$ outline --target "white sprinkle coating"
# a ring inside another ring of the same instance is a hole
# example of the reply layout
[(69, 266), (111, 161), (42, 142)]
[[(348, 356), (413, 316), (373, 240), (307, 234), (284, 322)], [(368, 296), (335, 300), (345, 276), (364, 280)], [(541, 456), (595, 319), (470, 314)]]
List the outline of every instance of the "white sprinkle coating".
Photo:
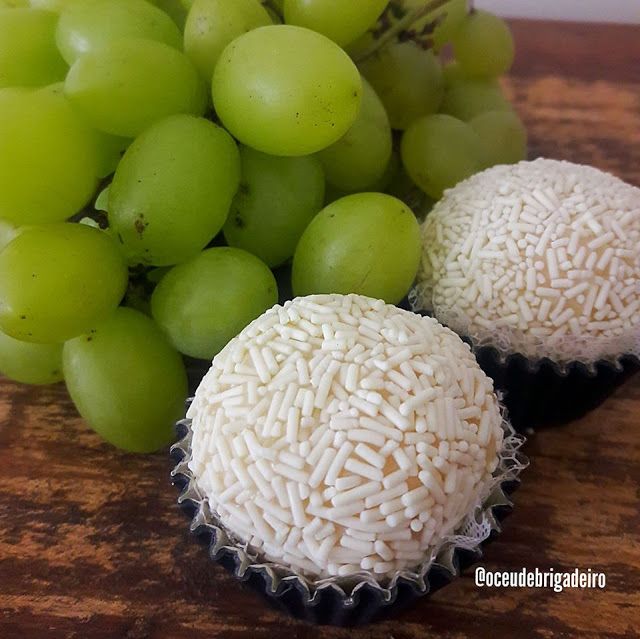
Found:
[(466, 180), (447, 192), (426, 218), (422, 230), (424, 251), (418, 281), (411, 298), (414, 309), (428, 311), (456, 332), (470, 337), (476, 346), (492, 345), (505, 355), (518, 351), (531, 358), (549, 357), (560, 364), (576, 360), (591, 364), (600, 359), (614, 359), (623, 354), (640, 354), (640, 189), (598, 169), (554, 160), (540, 159), (515, 165), (496, 166)]
[[(365, 570), (382, 581), (402, 569), (416, 566), (470, 513), (493, 478), (504, 435), (501, 411), (490, 379), (483, 374), (469, 348), (453, 332), (432, 320), (362, 296), (321, 295), (293, 300), (270, 310), (251, 324), (215, 358), (189, 410), (193, 433), (190, 467), (211, 508), (227, 531), (265, 557), (313, 577), (348, 576)], [(365, 337), (375, 327), (376, 341)], [(274, 339), (287, 348), (275, 348)]]

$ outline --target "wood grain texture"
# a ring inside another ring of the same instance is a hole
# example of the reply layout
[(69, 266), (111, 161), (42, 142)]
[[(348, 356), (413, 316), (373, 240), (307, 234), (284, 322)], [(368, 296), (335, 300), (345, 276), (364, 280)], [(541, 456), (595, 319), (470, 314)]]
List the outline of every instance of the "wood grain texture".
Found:
[[(41, 389), (22, 387), (0, 379), (0, 638), (131, 639), (269, 638), (384, 639), (492, 639), (499, 637), (632, 639), (640, 634), (640, 378), (633, 379), (599, 409), (579, 422), (533, 435), (526, 449), (533, 462), (516, 497), (516, 509), (498, 540), (488, 548), (481, 565), (493, 570), (590, 568), (607, 572), (608, 582), (605, 591), (569, 591), (478, 589), (470, 572), (396, 620), (358, 630), (311, 627), (278, 614), (206, 558), (206, 552), (191, 539), (167, 478), (171, 464), (165, 455), (138, 457), (118, 453), (85, 428), (61, 386)], [(543, 155), (593, 164), (640, 185), (640, 35), (638, 27), (598, 27), (537, 23), (514, 23), (520, 55), (507, 86), (531, 132), (532, 156)]]

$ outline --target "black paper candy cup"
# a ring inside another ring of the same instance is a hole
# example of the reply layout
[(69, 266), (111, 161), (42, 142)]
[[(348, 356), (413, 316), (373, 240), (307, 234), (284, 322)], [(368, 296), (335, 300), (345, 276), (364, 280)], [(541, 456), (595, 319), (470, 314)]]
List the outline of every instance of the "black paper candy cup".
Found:
[(487, 375), (493, 379), (497, 389), (503, 393), (503, 400), (508, 410), (511, 422), (516, 430), (521, 431), (532, 428), (561, 425), (582, 417), (600, 405), (622, 384), (640, 369), (640, 361), (634, 355), (624, 355), (614, 360), (601, 360), (590, 366), (580, 362), (572, 362), (562, 366), (547, 358), (535, 361), (518, 354), (503, 356), (493, 347), (485, 346), (473, 349), (477, 360)]
[(451, 582), (465, 569), (480, 559), (483, 546), (493, 540), (501, 530), (501, 522), (511, 511), (513, 504), (509, 497), (519, 484), (519, 474), (529, 463), (519, 451), (525, 439), (515, 433), (505, 420), (505, 439), (492, 489), (477, 510), (465, 520), (465, 526), (446, 539), (438, 551), (413, 573), (402, 571), (385, 588), (372, 578), (332, 578), (313, 583), (303, 576), (274, 563), (261, 560), (246, 545), (236, 541), (211, 512), (207, 500), (201, 495), (188, 465), (191, 455), (191, 420), (185, 419), (177, 423), (178, 442), (171, 448), (171, 456), (177, 464), (171, 474), (173, 484), (180, 489), (179, 504), (191, 520), (190, 531), (207, 546), (209, 557), (223, 566), (237, 578), (262, 594), (270, 604), (296, 618), (321, 625), (350, 626), (361, 625), (392, 616)]

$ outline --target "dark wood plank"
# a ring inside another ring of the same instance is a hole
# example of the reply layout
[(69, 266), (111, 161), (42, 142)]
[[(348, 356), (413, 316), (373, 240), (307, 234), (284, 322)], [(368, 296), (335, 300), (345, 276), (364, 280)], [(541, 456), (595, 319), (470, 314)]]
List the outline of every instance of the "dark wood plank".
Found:
[[(629, 639), (640, 635), (640, 379), (633, 379), (602, 407), (579, 422), (533, 435), (526, 449), (533, 462), (516, 497), (516, 509), (497, 542), (488, 548), (482, 564), (492, 570), (593, 568), (607, 572), (608, 583), (605, 591), (569, 591), (477, 589), (470, 573), (394, 621), (357, 630), (314, 628), (276, 613), (207, 559), (205, 551), (188, 537), (187, 522), (175, 505), (175, 494), (168, 481), (170, 463), (165, 454), (139, 457), (118, 453), (89, 431), (77, 416), (62, 386), (36, 390), (0, 380), (0, 637), (131, 639), (268, 638), (272, 637), (386, 639), (533, 637), (543, 639), (562, 637)], [(640, 185), (640, 40), (638, 28), (514, 23), (519, 45), (519, 59), (506, 85), (530, 130), (532, 153), (593, 164)]]

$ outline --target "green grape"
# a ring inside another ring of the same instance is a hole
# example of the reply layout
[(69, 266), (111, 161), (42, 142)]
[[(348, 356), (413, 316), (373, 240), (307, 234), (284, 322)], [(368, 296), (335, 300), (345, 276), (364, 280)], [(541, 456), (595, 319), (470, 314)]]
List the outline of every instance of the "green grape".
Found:
[(67, 67), (56, 47), (54, 34), (57, 16), (50, 12), (28, 8), (4, 9), (0, 8), (0, 88), (12, 86), (41, 86), (64, 79)]
[(387, 5), (388, 0), (333, 0), (284, 0), (284, 15), (286, 23), (308, 28), (325, 35), (342, 47), (353, 42), (366, 33), (369, 28), (375, 24)]
[(0, 9), (26, 8), (28, 8), (29, 4), (28, 0), (0, 0)]
[(442, 99), (443, 93), (442, 68), (438, 58), (430, 51), (425, 51), (412, 41), (391, 44), (361, 63), (360, 67), (363, 74), (371, 84), (385, 106), (391, 125), (395, 129), (405, 130), (417, 118), (437, 111)]
[(294, 257), (292, 279), (295, 296), (319, 293), (355, 293), (385, 300), (389, 303), (399, 303), (407, 293), (417, 273), (421, 251), (420, 229), (414, 214), (403, 202), (385, 194), (375, 193), (363, 193), (345, 197), (330, 204), (312, 221), (300, 240)]
[(444, 191), (483, 168), (483, 153), (479, 138), (468, 124), (447, 115), (438, 114), (425, 117), (415, 122), (404, 134), (401, 149), (403, 165), (411, 178), (426, 194), (438, 200)]
[(213, 80), (213, 97), (216, 110), (224, 125), (235, 137), (248, 146), (272, 155), (296, 156), (314, 153), (334, 143), (344, 135), (356, 119), (360, 107), (362, 84), (358, 70), (344, 51), (324, 36), (303, 28), (285, 25), (274, 25), (256, 29), (237, 38), (225, 49), (215, 70)]
[(184, 35), (184, 51), (191, 59), (207, 83), (211, 81), (216, 64), (226, 46), (237, 37), (255, 28), (272, 24), (270, 16), (258, 0), (195, 0), (187, 18)]
[(182, 48), (182, 36), (176, 25), (166, 13), (143, 0), (84, 0), (70, 5), (61, 13), (56, 30), (56, 41), (63, 58), (71, 65), (80, 56), (90, 51), (94, 51), (105, 44), (121, 38), (141, 38), (159, 41), (178, 49)]
[(20, 383), (37, 385), (52, 384), (62, 380), (62, 344), (38, 344), (16, 340), (0, 331), (0, 374)]
[(373, 187), (383, 176), (390, 159), (392, 150), (392, 134), (388, 116), (380, 99), (368, 82), (364, 79), (361, 110), (355, 122), (346, 134), (335, 144), (320, 152), (318, 156), (323, 164), (327, 181), (333, 187), (348, 192), (364, 191)]
[(181, 358), (170, 345), (161, 331), (150, 318), (132, 309), (118, 308), (112, 315), (89, 332), (66, 343), (63, 350), (63, 370), (69, 393), (81, 415), (94, 430), (110, 443), (127, 451), (141, 453), (153, 452), (167, 446), (174, 437), (173, 423), (184, 414), (184, 403), (188, 392), (186, 372)]
[(171, 114), (180, 113), (203, 114), (206, 106), (204, 87), (195, 69), (185, 55), (163, 43), (140, 39), (124, 39), (107, 43), (98, 50), (89, 52), (80, 57), (71, 68), (65, 82), (65, 92), (70, 101), (83, 113), (91, 124), (100, 131), (123, 137), (134, 137), (156, 121)]
[(511, 110), (511, 105), (504, 95), (498, 82), (494, 81), (474, 80), (468, 80), (461, 77), (452, 81), (445, 94), (441, 107), (441, 111), (456, 118), (467, 121), (486, 111)]
[[(86, 124), (89, 134), (93, 139), (96, 149), (98, 165), (97, 166), (97, 177), (103, 178), (113, 173), (123, 154), (126, 149), (131, 143), (131, 139), (111, 135), (103, 133), (92, 128)], [(68, 103), (64, 91), (64, 82), (60, 82), (39, 89), (40, 92), (57, 96), (58, 99)], [(81, 115), (74, 111), (74, 117), (79, 118)]]
[(75, 214), (89, 201), (96, 185), (100, 159), (95, 134), (81, 120), (62, 96), (46, 91), (17, 91), (6, 89), (0, 91), (0, 217), (19, 224), (42, 223), (63, 220)]
[(85, 225), (64, 223), (27, 227), (0, 252), (0, 329), (15, 339), (43, 343), (62, 342), (85, 331), (112, 311), (120, 302), (125, 292), (128, 274), (125, 264), (115, 244), (105, 233)]
[[(451, 41), (452, 37), (458, 30), (468, 14), (468, 4), (467, 0), (451, 0), (443, 6), (429, 13), (415, 23), (411, 28), (418, 33), (429, 26), (435, 24), (431, 37), (434, 45), (437, 50), (441, 49), (444, 45)], [(404, 9), (411, 10), (419, 9), (425, 6), (427, 0), (404, 0)]]
[(489, 167), (498, 164), (515, 164), (527, 158), (527, 131), (518, 116), (512, 111), (487, 111), (469, 121), (469, 126), (476, 132), (482, 144), (484, 159), (484, 166)]
[(0, 219), (0, 252), (16, 237), (19, 232), (18, 227), (11, 223), (5, 220)]
[(131, 145), (132, 139), (106, 134), (96, 131), (97, 143), (99, 158), (98, 177), (104, 178), (114, 173), (126, 150)]
[(181, 30), (184, 28), (188, 12), (193, 4), (194, 0), (149, 0), (155, 5), (169, 15)]
[(240, 181), (240, 158), (235, 142), (226, 131), (205, 119), (187, 115), (176, 115), (160, 121), (146, 131), (130, 146), (117, 169), (110, 189), (108, 202), (110, 229), (122, 244), (130, 264), (162, 266), (175, 264), (189, 258), (202, 250), (223, 226)]
[(468, 15), (455, 33), (452, 41), (455, 56), (461, 66), (467, 74), (472, 76), (492, 78), (501, 75), (509, 70), (513, 64), (515, 48), (512, 34), (509, 27), (505, 21), (494, 15), (485, 11), (475, 10)]
[(325, 187), (324, 174), (319, 160), (314, 156), (297, 157), (293, 158), (270, 156), (246, 147), (241, 147), (242, 183), (233, 203), (224, 230), (225, 237), (229, 245), (243, 249), (257, 256), (271, 267), (279, 266), (293, 256), (298, 240), (311, 220), (322, 209)]
[(161, 280), (153, 293), (151, 303), (153, 317), (168, 335), (174, 346), (181, 352), (192, 357), (211, 360), (234, 337), (247, 325), (276, 303), (278, 298), (277, 284), (273, 275), (266, 265), (253, 255), (237, 248), (220, 247), (206, 250), (191, 260), (175, 267)]
[(468, 82), (470, 79), (464, 72), (459, 63), (454, 60), (449, 62), (443, 66), (443, 79), (446, 90), (460, 83)]

